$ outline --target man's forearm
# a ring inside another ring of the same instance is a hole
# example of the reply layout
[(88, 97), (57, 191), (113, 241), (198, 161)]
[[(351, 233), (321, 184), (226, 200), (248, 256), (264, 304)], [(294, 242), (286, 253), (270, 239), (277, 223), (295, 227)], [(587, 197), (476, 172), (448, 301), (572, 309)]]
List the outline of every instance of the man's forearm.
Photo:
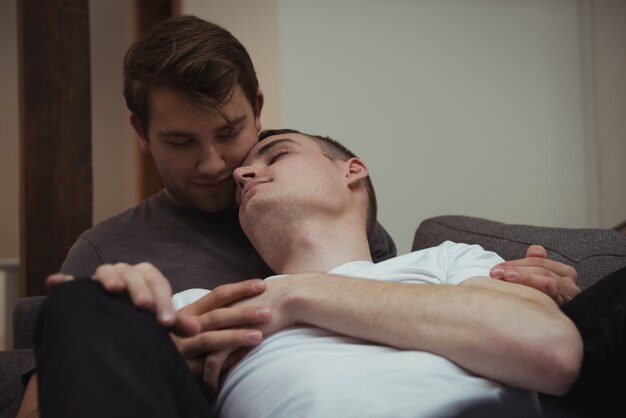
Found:
[(475, 286), (452, 286), (404, 284), (326, 275), (309, 274), (293, 276), (283, 281), (269, 282), (270, 289), (276, 285), (288, 287), (285, 307), (289, 315), (296, 323), (309, 324), (344, 334), (403, 349), (424, 350), (443, 356), (476, 374), (515, 386), (551, 393), (560, 393), (568, 388), (577, 373), (582, 350), (577, 330), (550, 299), (542, 295), (536, 298), (509, 292), (511, 284), (485, 278), (480, 281), (473, 279)]

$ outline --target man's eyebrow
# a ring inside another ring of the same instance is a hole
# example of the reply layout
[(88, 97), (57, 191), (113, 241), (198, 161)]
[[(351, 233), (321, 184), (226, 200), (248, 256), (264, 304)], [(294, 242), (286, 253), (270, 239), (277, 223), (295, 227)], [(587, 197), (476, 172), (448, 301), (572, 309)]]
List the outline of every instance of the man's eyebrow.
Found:
[(226, 124), (219, 129), (222, 129), (227, 128), (231, 128), (242, 123), (247, 119), (247, 115), (246, 114), (242, 114), (231, 119), (225, 118)]
[(264, 145), (257, 151), (256, 155), (257, 157), (261, 157), (267, 153), (274, 147), (281, 144), (287, 143), (291, 145), (295, 145), (302, 146), (299, 143), (289, 138), (281, 138)]
[[(247, 115), (243, 114), (235, 117), (232, 119), (225, 119), (225, 123), (217, 128), (217, 131), (222, 131), (232, 129), (237, 126), (243, 123), (247, 119)], [(165, 137), (192, 137), (196, 135), (190, 131), (178, 130), (168, 130), (164, 130), (158, 131), (158, 135)]]
[(178, 130), (162, 130), (157, 132), (158, 135), (164, 137), (191, 137), (194, 135), (190, 132)]

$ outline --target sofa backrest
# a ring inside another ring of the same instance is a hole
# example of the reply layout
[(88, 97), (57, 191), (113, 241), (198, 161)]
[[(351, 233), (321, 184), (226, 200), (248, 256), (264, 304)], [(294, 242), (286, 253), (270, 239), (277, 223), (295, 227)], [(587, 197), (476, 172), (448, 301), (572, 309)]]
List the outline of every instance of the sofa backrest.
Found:
[(626, 234), (612, 230), (604, 229), (561, 228), (508, 224), (476, 217), (450, 215), (434, 217), (424, 220), (419, 226), (415, 233), (412, 250), (418, 250), (438, 245), (447, 240), (455, 242), (481, 245), (484, 249), (496, 252), (506, 260), (523, 258), (529, 245), (538, 244), (546, 248), (549, 258), (574, 267), (578, 273), (579, 287), (583, 290), (609, 274), (626, 266)]

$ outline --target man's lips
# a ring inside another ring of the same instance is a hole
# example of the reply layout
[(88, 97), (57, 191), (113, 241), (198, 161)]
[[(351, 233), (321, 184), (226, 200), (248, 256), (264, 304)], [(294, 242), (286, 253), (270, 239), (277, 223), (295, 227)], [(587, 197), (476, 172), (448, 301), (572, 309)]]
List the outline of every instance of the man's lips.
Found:
[(261, 184), (269, 182), (266, 180), (253, 180), (246, 184), (243, 189), (241, 193), (241, 202), (245, 202), (244, 201), (251, 191)]
[(230, 176), (214, 182), (206, 181), (193, 181), (192, 184), (196, 187), (208, 192), (213, 192), (222, 190), (230, 184), (234, 179)]

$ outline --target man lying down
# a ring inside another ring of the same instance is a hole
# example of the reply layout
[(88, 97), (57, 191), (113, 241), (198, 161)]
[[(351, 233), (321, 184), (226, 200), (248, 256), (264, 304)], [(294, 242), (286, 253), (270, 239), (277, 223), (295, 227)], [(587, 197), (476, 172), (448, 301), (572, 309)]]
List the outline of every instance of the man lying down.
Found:
[[(425, 417), (458, 416), (474, 405), (485, 414), (532, 417), (540, 412), (536, 391), (558, 394), (565, 392), (576, 378), (582, 348), (577, 330), (549, 297), (533, 289), (488, 278), (490, 269), (503, 260), (496, 254), (478, 247), (450, 242), (374, 264), (368, 248), (367, 231), (376, 218), (374, 193), (366, 165), (334, 140), (289, 132), (262, 139), (252, 150), (241, 168), (235, 169), (241, 226), (259, 253), (277, 275), (266, 279), (266, 292), (240, 304), (272, 306), (272, 320), (261, 327), (265, 340), (222, 376), (209, 373), (209, 381), (219, 390), (215, 406), (219, 417), (366, 417)], [(191, 289), (173, 296), (174, 307), (178, 309), (202, 298), (209, 290)], [(224, 352), (215, 355), (221, 363), (232, 353)]]

